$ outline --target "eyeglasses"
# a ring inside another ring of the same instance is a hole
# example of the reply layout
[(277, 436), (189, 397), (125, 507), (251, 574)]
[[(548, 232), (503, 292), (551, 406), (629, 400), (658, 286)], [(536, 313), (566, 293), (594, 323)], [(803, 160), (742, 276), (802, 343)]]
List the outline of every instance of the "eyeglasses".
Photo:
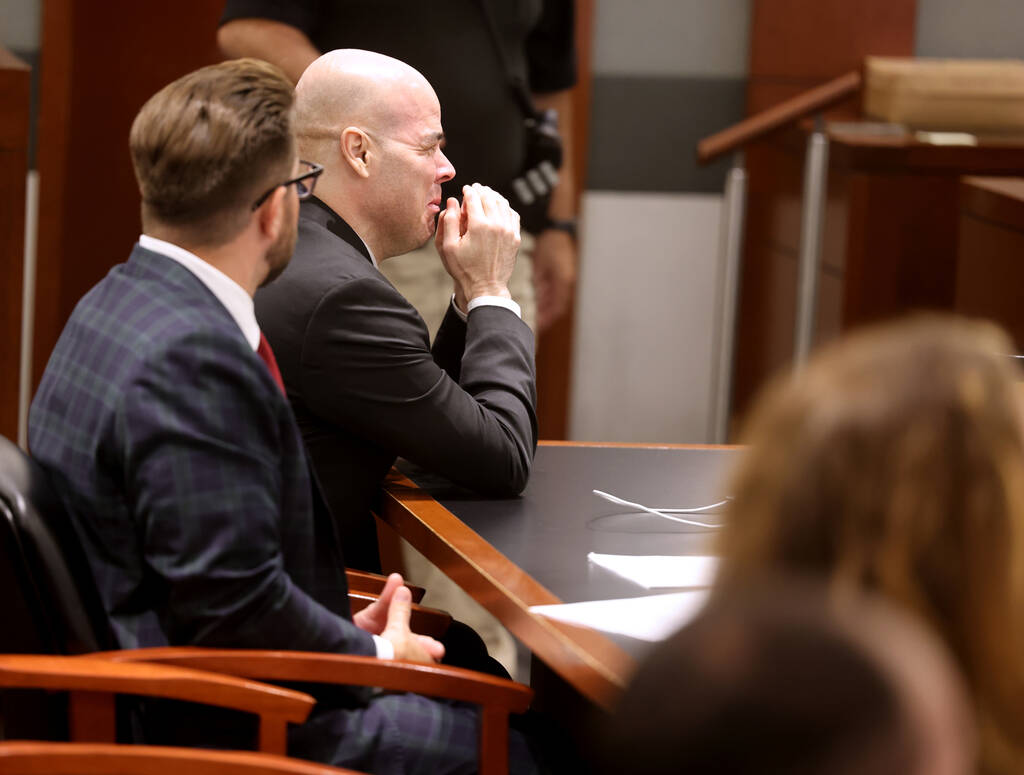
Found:
[(254, 211), (259, 208), (276, 189), (282, 186), (296, 185), (298, 200), (304, 200), (310, 197), (313, 193), (317, 179), (322, 173), (324, 169), (322, 165), (316, 163), (300, 160), (300, 164), (306, 167), (306, 172), (294, 178), (287, 180), (272, 187), (262, 194), (252, 207)]

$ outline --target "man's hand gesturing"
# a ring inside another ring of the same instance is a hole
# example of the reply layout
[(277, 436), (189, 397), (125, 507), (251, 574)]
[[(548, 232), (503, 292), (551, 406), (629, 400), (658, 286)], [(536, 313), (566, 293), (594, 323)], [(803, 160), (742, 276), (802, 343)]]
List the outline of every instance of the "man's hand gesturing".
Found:
[(455, 282), (456, 305), (465, 312), (468, 302), (477, 297), (487, 295), (511, 298), (507, 285), (514, 265), (520, 242), (520, 229), (519, 216), (502, 196), (486, 186), (476, 184), (463, 187), (463, 201), (461, 208), (456, 198), (449, 198), (446, 207), (439, 216), (435, 242), (445, 267)]
[(353, 622), (362, 629), (373, 634), (382, 636), (393, 644), (395, 658), (427, 663), (435, 663), (444, 657), (444, 645), (429, 636), (414, 634), (409, 627), (411, 612), (411, 593), (404, 583), (401, 574), (391, 573), (388, 578), (377, 600), (353, 615)]

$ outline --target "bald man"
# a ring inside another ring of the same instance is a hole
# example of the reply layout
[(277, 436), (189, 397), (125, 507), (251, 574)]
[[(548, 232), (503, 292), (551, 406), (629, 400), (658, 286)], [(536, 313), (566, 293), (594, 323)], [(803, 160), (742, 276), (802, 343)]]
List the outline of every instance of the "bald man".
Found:
[[(420, 73), (396, 59), (350, 48), (326, 53), (307, 68), (296, 88), (296, 130), (301, 158), (324, 166), (315, 195), (301, 203), (297, 244), (292, 262), (279, 279), (256, 294), (256, 315), (278, 358), (289, 397), (329, 505), (339, 525), (347, 564), (372, 571), (380, 567), (373, 515), (383, 478), (398, 455), (472, 490), (491, 497), (514, 497), (526, 486), (536, 445), (534, 338), (507, 288), (520, 240), (518, 216), (500, 195), (481, 185), (463, 187), (463, 200), (441, 200), (441, 185), (457, 173), (445, 155), (441, 110), (433, 89)], [(427, 328), (419, 314), (379, 271), (378, 263), (427, 243), (433, 237), (454, 287), (448, 311), (431, 350)]]

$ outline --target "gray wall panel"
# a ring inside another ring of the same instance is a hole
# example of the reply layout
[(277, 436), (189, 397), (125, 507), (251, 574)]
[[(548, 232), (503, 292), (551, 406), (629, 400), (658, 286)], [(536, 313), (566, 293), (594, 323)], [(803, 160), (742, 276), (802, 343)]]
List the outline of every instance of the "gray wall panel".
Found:
[(1, 0), (0, 5), (0, 44), (10, 49), (15, 49), (21, 51), (34, 51), (38, 49), (40, 37), (41, 0)]
[(702, 168), (697, 166), (694, 147), (698, 140), (743, 118), (746, 79), (651, 78), (595, 76), (593, 86), (593, 105), (591, 117), (587, 188), (595, 190), (721, 193), (728, 159)]
[(643, 75), (743, 77), (747, 72), (751, 0), (597, 0), (595, 5), (593, 70), (596, 75)]
[(999, 58), (1005, 57), (1024, 58), (1024, 2), (1016, 0), (918, 0), (915, 52), (918, 56), (947, 57)]

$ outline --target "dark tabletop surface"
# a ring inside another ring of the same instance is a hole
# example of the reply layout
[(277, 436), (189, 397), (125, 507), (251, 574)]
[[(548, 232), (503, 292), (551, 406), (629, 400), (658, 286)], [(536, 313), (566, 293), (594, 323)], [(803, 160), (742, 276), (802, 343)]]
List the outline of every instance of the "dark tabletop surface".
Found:
[[(728, 468), (738, 457), (740, 449), (720, 448), (539, 446), (530, 482), (521, 497), (504, 500), (484, 499), (401, 462), (402, 471), (490, 544), (564, 602), (620, 598), (668, 592), (675, 590), (647, 590), (587, 561), (588, 552), (637, 555), (710, 553), (714, 531), (678, 524), (602, 500), (591, 492), (595, 488), (650, 507), (694, 507), (721, 501)], [(694, 517), (711, 523), (721, 520), (720, 513)]]

